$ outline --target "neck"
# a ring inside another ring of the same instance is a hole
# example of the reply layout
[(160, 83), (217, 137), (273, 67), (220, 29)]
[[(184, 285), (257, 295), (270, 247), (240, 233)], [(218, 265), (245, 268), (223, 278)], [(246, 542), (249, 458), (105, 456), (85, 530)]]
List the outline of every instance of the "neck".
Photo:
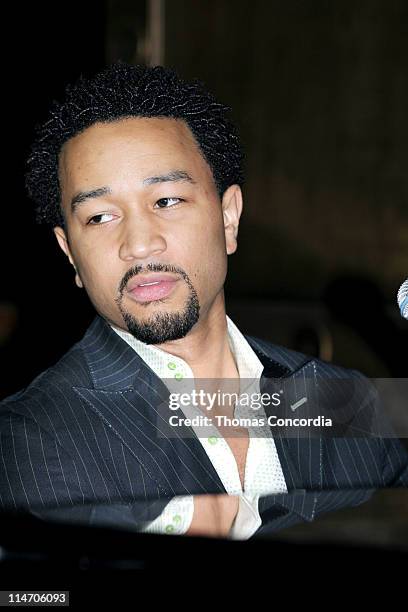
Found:
[(228, 333), (225, 308), (224, 292), (220, 293), (207, 313), (200, 314), (199, 320), (185, 337), (177, 340), (167, 342), (156, 346), (161, 349), (182, 359), (190, 366), (196, 378), (239, 378), (237, 367), (228, 341)]

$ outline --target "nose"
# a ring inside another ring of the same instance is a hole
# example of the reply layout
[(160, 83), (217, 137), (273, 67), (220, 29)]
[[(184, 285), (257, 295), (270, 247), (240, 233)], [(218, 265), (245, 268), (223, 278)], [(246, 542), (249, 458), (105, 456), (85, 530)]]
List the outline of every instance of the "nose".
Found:
[(158, 254), (166, 250), (167, 244), (164, 236), (157, 219), (139, 214), (127, 220), (121, 241), (119, 255), (122, 260), (127, 261), (138, 259), (145, 259)]

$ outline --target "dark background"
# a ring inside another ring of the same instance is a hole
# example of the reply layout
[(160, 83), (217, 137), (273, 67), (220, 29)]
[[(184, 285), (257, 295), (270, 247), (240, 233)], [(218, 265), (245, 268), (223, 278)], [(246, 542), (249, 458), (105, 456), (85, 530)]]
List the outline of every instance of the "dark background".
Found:
[[(240, 228), (238, 252), (232, 256), (226, 288), (227, 311), (242, 330), (349, 367), (356, 367), (371, 376), (408, 376), (406, 353), (407, 325), (399, 316), (395, 298), (397, 288), (408, 275), (408, 206), (407, 189), (408, 117), (408, 6), (405, 0), (277, 1), (162, 1), (162, 62), (177, 69), (186, 78), (199, 77), (223, 101), (229, 104), (245, 144), (247, 181), (244, 191), (245, 209)], [(150, 4), (142, 1), (105, 0), (57, 5), (16, 5), (4, 14), (3, 28), (13, 34), (3, 54), (3, 194), (1, 232), (2, 276), (0, 306), (1, 397), (21, 389), (80, 339), (95, 313), (83, 290), (75, 287), (73, 272), (50, 229), (35, 225), (33, 207), (24, 193), (24, 166), (35, 124), (45, 118), (49, 102), (62, 96), (65, 84), (76, 79), (81, 73), (91, 75), (115, 59), (154, 63), (153, 50), (157, 44)]]

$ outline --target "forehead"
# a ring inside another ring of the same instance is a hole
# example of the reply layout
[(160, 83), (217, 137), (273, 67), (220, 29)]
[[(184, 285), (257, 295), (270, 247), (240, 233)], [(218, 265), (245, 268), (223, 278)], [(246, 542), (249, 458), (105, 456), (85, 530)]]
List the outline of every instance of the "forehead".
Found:
[(163, 170), (169, 163), (173, 166), (176, 161), (192, 171), (208, 173), (209, 168), (190, 129), (184, 121), (170, 118), (136, 118), (132, 117), (108, 123), (96, 123), (71, 139), (64, 144), (59, 159), (60, 175), (65, 181), (73, 178), (80, 179), (91, 174), (114, 173), (120, 168), (125, 173), (127, 168), (133, 172), (139, 171), (141, 175), (154, 169)]

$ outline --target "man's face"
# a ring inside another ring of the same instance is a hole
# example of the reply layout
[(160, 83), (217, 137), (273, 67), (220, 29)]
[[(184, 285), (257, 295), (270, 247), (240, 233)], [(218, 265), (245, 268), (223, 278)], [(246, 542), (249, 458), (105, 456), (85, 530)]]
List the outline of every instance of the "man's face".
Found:
[(183, 121), (157, 118), (130, 118), (111, 123), (97, 123), (64, 144), (59, 160), (62, 203), (66, 220), (66, 234), (60, 226), (54, 229), (58, 242), (76, 269), (76, 284), (85, 288), (97, 312), (112, 324), (131, 333), (143, 342), (158, 344), (184, 337), (196, 322), (223, 310), (223, 289), (227, 268), (227, 255), (236, 251), (236, 239), (242, 206), (241, 191), (237, 185), (230, 186), (220, 201), (211, 170), (204, 159), (190, 130)]

